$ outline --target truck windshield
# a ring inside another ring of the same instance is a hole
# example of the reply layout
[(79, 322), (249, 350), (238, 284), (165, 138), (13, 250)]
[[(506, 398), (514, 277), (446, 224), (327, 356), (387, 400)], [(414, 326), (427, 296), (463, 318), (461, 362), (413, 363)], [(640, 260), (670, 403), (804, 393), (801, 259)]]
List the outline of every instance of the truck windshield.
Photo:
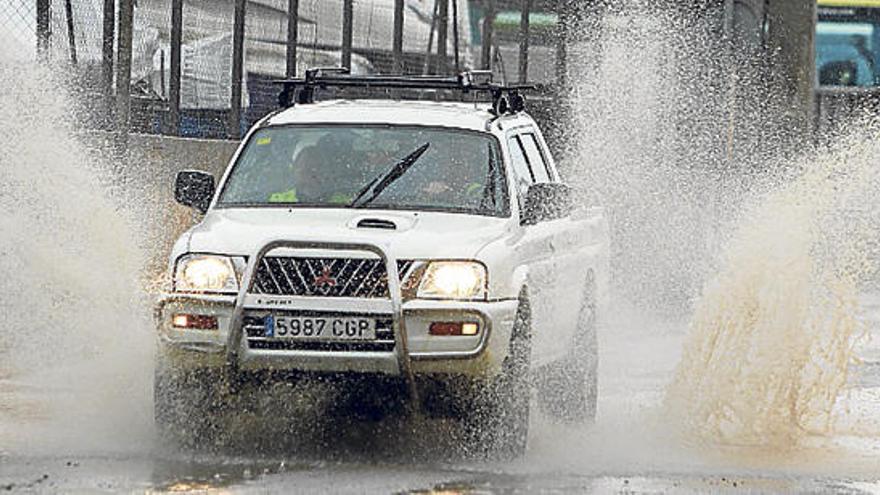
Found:
[(816, 68), (819, 85), (824, 86), (849, 87), (874, 87), (880, 85), (880, 8), (877, 3), (856, 0), (832, 2), (828, 0), (820, 0), (816, 33)]
[[(252, 135), (232, 170), (218, 202), (221, 207), (273, 206), (298, 207), (356, 207), (380, 209), (442, 211), (498, 216), (509, 216), (506, 182), (496, 140), (488, 134), (440, 128), (389, 126), (334, 126), (278, 126), (261, 129)], [(368, 201), (358, 200), (358, 195), (369, 189), (373, 197)], [(409, 162), (406, 167), (400, 167), (402, 161)], [(379, 189), (373, 185), (384, 181)]]

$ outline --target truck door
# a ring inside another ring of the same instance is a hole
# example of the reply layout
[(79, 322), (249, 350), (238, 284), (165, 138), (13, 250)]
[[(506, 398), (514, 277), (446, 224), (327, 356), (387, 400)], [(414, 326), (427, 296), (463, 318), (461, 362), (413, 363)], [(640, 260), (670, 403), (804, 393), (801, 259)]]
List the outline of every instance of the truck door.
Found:
[[(545, 364), (559, 358), (564, 345), (558, 330), (556, 318), (562, 308), (558, 304), (559, 289), (557, 281), (557, 268), (554, 256), (554, 222), (543, 222), (536, 225), (523, 227), (523, 234), (518, 246), (521, 261), (529, 267), (529, 275), (528, 284), (532, 314), (532, 345), (534, 362), (538, 365)], [(527, 148), (523, 141), (529, 131), (513, 134), (508, 137), (508, 147), (521, 211), (529, 186), (536, 183), (551, 181), (545, 168), (537, 168), (532, 165), (527, 156)]]
[[(587, 269), (577, 247), (579, 238), (582, 234), (571, 218), (567, 217), (545, 222), (549, 229), (550, 245), (553, 259), (549, 266), (553, 269), (552, 280), (548, 289), (553, 298), (553, 315), (554, 339), (551, 352), (558, 357), (568, 351), (573, 340), (582, 303), (583, 289), (587, 276)], [(531, 168), (535, 173), (539, 182), (557, 182), (559, 179), (551, 162), (550, 156), (537, 132), (522, 133), (519, 138)]]

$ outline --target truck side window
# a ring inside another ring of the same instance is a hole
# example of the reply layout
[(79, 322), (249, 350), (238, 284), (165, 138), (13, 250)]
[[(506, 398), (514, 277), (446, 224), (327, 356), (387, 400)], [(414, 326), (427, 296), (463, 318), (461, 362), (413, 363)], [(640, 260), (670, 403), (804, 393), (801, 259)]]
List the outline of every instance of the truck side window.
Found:
[(532, 133), (520, 135), (520, 139), (522, 143), (528, 160), (535, 178), (535, 182), (540, 183), (552, 182), (546, 161), (538, 143), (536, 136)]
[(530, 167), (523, 148), (518, 137), (515, 136), (508, 139), (508, 143), (512, 166), (514, 174), (514, 179), (520, 202), (525, 198), (528, 189), (531, 184), (535, 183), (535, 178)]

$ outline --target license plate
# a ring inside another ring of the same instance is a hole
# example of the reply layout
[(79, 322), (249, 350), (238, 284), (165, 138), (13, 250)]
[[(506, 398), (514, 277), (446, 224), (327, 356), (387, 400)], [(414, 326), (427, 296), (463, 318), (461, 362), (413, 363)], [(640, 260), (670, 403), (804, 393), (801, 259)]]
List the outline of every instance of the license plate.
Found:
[(289, 316), (271, 316), (266, 318), (265, 332), (267, 337), (292, 340), (347, 341), (364, 341), (375, 340), (376, 334), (376, 324), (375, 319), (354, 317), (311, 317)]

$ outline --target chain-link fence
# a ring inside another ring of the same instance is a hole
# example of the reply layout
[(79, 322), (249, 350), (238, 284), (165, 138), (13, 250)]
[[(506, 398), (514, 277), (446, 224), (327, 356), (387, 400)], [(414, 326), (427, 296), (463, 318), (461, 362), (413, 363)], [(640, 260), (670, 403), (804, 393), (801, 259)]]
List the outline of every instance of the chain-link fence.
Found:
[(36, 3), (32, 0), (6, 0), (0, 3), (0, 33), (4, 36), (0, 39), (7, 48), (11, 48), (17, 52), (24, 49), (36, 50)]
[[(35, 54), (42, 39), (45, 56), (57, 64), (68, 63), (79, 92), (86, 96), (87, 123), (108, 126), (114, 103), (114, 78), (131, 77), (130, 130), (200, 137), (236, 137), (251, 124), (277, 107), (279, 88), (274, 81), (295, 73), (301, 77), (307, 68), (348, 65), (354, 74), (403, 73), (414, 74), (448, 74), (490, 65), (503, 80), (551, 81), (556, 66), (557, 0), (223, 0), (7, 0), (0, 8), (0, 26), (25, 50)], [(120, 72), (118, 45), (126, 32), (130, 32), (132, 58), (130, 72)], [(130, 25), (119, 13), (122, 2), (134, 2), (134, 13)], [(235, 80), (236, 68), (241, 73), (240, 98)], [(522, 63), (522, 54), (534, 53), (531, 63)], [(242, 38), (240, 51), (235, 50), (237, 35)], [(530, 11), (525, 24), (522, 10)], [(176, 24), (175, 8), (180, 15)]]

